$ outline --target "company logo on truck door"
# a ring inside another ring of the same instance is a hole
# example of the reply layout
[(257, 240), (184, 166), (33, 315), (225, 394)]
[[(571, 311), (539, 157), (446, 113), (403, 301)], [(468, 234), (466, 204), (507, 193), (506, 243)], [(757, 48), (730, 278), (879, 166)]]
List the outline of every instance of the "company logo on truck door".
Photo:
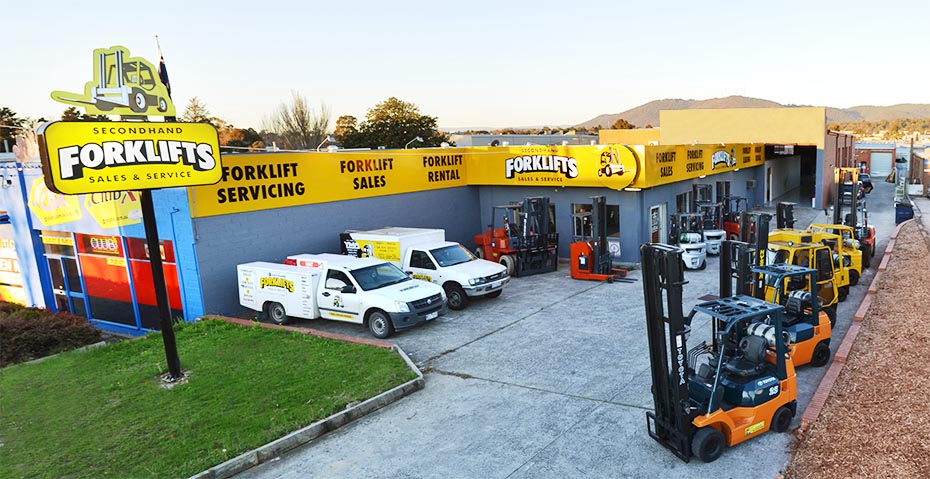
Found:
[(526, 155), (505, 159), (505, 176), (509, 179), (514, 178), (516, 174), (537, 173), (544, 172), (559, 173), (563, 175), (567, 178), (576, 178), (578, 175), (578, 167), (576, 158), (556, 155)]
[(294, 292), (294, 283), (291, 281), (281, 277), (270, 276), (260, 278), (260, 289), (264, 289), (266, 287), (271, 287), (284, 289), (290, 292)]

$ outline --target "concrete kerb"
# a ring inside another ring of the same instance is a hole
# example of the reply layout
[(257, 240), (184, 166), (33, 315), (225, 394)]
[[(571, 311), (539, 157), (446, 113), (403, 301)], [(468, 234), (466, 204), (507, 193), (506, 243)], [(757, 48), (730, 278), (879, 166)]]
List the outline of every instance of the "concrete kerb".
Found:
[[(253, 450), (247, 452), (192, 476), (188, 479), (220, 479), (227, 478), (279, 456), (288, 451), (313, 440), (348, 423), (380, 409), (412, 393), (425, 387), (425, 380), (421, 371), (401, 348), (395, 344), (384, 341), (369, 340), (308, 329), (257, 323), (264, 327), (290, 330), (312, 335), (390, 349), (398, 353), (410, 369), (417, 377), (369, 399), (341, 411)], [(239, 319), (210, 315), (216, 318), (237, 324), (251, 326), (253, 322)]]
[[(862, 323), (872, 303), (872, 296), (877, 290), (880, 273), (876, 272), (875, 276), (853, 319), (852, 323), (834, 357), (834, 361), (816, 389), (814, 395), (802, 414), (801, 424), (798, 432), (802, 433), (810, 428), (817, 419), (832, 391), (833, 387), (849, 356), (853, 345), (861, 329)], [(903, 225), (915, 220), (911, 219), (897, 225), (889, 243), (884, 252), (879, 271), (884, 271), (893, 253), (893, 245)]]

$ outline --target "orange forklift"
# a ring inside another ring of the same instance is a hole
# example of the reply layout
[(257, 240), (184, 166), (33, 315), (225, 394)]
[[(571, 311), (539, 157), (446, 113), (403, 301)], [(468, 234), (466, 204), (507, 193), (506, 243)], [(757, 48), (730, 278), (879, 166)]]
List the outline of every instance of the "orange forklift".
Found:
[(748, 210), (748, 199), (738, 196), (724, 196), (721, 201), (723, 210), (722, 213), (722, 226), (726, 234), (726, 239), (734, 240), (739, 240), (741, 236), (741, 229), (740, 217), (741, 213)]
[(626, 277), (627, 270), (613, 267), (613, 258), (608, 245), (606, 230), (607, 208), (605, 196), (593, 196), (592, 201), (592, 210), (573, 213), (573, 241), (570, 246), (571, 262), (570, 272), (573, 279), (585, 280), (604, 281), (611, 283), (619, 277)]
[[(818, 368), (826, 365), (832, 355), (829, 347), (832, 334), (831, 317), (822, 307), (822, 300), (812, 291), (817, 283), (817, 270), (786, 264), (759, 265), (765, 260), (766, 242), (765, 236), (760, 236), (759, 241), (753, 245), (743, 242), (725, 241), (721, 252), (720, 271), (720, 297), (727, 297), (733, 293), (734, 279), (736, 284), (736, 294), (743, 294), (784, 306), (785, 312), (783, 326), (787, 339), (789, 354), (795, 366), (811, 365)], [(751, 326), (752, 333), (766, 336), (774, 333), (774, 326), (770, 321)]]
[[(697, 304), (686, 318), (682, 310), (682, 287), (684, 280), (680, 248), (662, 244), (643, 244), (640, 248), (643, 273), (647, 332), (650, 356), (654, 410), (646, 413), (647, 430), (651, 437), (687, 463), (693, 455), (705, 462), (717, 460), (727, 446), (733, 446), (772, 430), (778, 432), (786, 431), (797, 411), (797, 380), (794, 365), (789, 355), (784, 328), (785, 307), (747, 295), (729, 296)], [(686, 342), (698, 335), (690, 327), (694, 324), (709, 324), (710, 332), (698, 337), (702, 342), (689, 350)], [(755, 326), (761, 323), (773, 326), (771, 332)]]
[(506, 205), (492, 207), (491, 223), (484, 233), (475, 235), (474, 240), (477, 246), (476, 255), (480, 258), (501, 263), (506, 267), (510, 276), (516, 277), (548, 272), (557, 270), (559, 237), (555, 225), (554, 205), (550, 204), (548, 197), (529, 197), (520, 202), (516, 202)]

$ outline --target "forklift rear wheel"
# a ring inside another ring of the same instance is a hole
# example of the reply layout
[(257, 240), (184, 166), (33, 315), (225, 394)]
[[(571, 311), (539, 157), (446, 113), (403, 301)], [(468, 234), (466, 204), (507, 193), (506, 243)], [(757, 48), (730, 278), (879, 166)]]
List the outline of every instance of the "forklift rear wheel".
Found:
[(857, 285), (860, 278), (860, 274), (858, 271), (854, 270), (850, 270), (850, 285), (854, 286)]
[(503, 290), (501, 289), (498, 290), (484, 295), (488, 298), (496, 298), (500, 296)]
[(371, 313), (368, 319), (368, 327), (373, 336), (379, 339), (387, 339), (393, 332), (394, 328), (387, 314), (379, 310)]
[(835, 328), (837, 314), (836, 305), (834, 305), (829, 307), (825, 307), (824, 309), (830, 321), (831, 329)]
[(467, 295), (460, 285), (453, 283), (448, 283), (444, 288), (447, 298), (449, 308), (453, 310), (463, 310), (467, 305), (469, 300)]
[(774, 431), (779, 433), (787, 431), (794, 415), (789, 406), (784, 405), (777, 409), (773, 416), (771, 429)]
[(134, 112), (141, 113), (145, 111), (147, 107), (147, 100), (145, 94), (141, 90), (134, 88), (131, 95), (131, 102), (130, 107)]
[(831, 352), (828, 345), (824, 340), (816, 345), (814, 351), (813, 349), (812, 358), (810, 364), (814, 367), (822, 367), (826, 365), (830, 358)]
[(706, 259), (700, 264), (702, 265), (697, 269), (702, 270), (706, 269), (707, 264)]
[(848, 285), (842, 287), (838, 289), (838, 300), (839, 302), (843, 302), (846, 300), (849, 293), (849, 286)]
[(285, 308), (282, 304), (276, 302), (272, 302), (268, 304), (268, 318), (274, 323), (279, 325), (283, 325), (287, 324), (288, 319)]
[(695, 434), (692, 441), (692, 453), (705, 463), (709, 463), (714, 461), (719, 458), (724, 449), (725, 441), (724, 435), (719, 431), (712, 427), (708, 426), (698, 430)]
[(508, 275), (513, 276), (515, 270), (516, 260), (513, 255), (502, 255), (500, 258), (500, 263), (506, 267)]

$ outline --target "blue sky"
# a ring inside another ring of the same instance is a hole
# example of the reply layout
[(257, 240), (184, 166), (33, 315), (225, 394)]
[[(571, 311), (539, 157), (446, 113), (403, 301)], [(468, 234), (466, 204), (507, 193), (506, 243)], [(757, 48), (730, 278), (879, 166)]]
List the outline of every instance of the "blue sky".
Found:
[(206, 103), (211, 113), (237, 126), (261, 129), (262, 121), (296, 90), (316, 105), (326, 103), (334, 119), (346, 114), (362, 119), (369, 108), (392, 96), (417, 104), (423, 113), (438, 117), (440, 127), (498, 127), (581, 123), (601, 113), (615, 113), (661, 98), (701, 99), (733, 95), (759, 97), (783, 103), (842, 106), (930, 103), (930, 4), (926, 0), (821, 2), (813, 0), (768, 2), (479, 1), (461, 2), (369, 1), (317, 2), (255, 1), (67, 2), (48, 0), (41, 2), (14, 2), (3, 7), (5, 48), (0, 73), (1, 106), (9, 106), (21, 116), (58, 118), (66, 106), (49, 99), (51, 90), (82, 91), (84, 83), (92, 79), (92, 49), (120, 44), (155, 62), (154, 35), (160, 36), (179, 112), (194, 95)]

